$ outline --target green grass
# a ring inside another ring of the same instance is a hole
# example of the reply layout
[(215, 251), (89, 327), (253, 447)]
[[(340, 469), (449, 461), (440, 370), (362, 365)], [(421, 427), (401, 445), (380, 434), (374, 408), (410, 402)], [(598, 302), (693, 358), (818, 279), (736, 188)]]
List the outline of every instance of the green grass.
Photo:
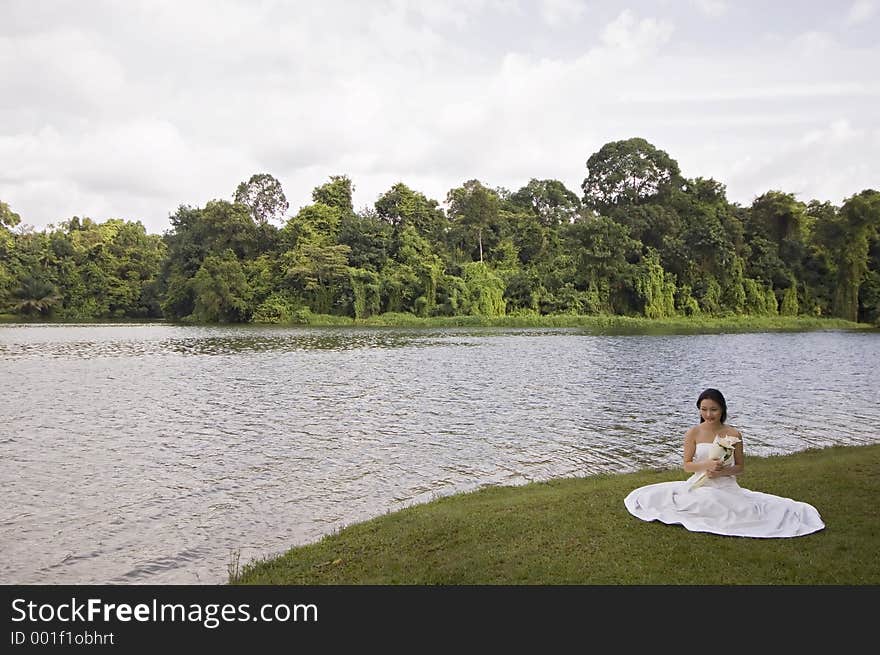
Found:
[[(368, 327), (427, 328), (465, 327), (538, 328), (580, 328), (598, 332), (623, 334), (749, 332), (824, 330), (875, 330), (878, 326), (865, 323), (858, 323), (835, 318), (819, 318), (804, 316), (716, 316), (676, 317), (661, 319), (613, 315), (580, 315), (564, 314), (548, 315), (526, 314), (493, 317), (477, 316), (421, 317), (406, 313), (386, 313), (363, 319), (332, 315), (307, 313), (303, 318), (288, 325), (318, 327)], [(175, 323), (159, 319), (60, 319), (30, 318), (0, 313), (0, 323), (20, 322), (79, 323)], [(183, 324), (201, 325), (191, 321)]]
[(357, 320), (347, 317), (318, 314), (309, 314), (307, 325), (313, 326), (361, 327), (417, 327), (434, 328), (457, 327), (572, 327), (605, 332), (632, 333), (672, 332), (679, 333), (723, 332), (794, 331), (824, 329), (875, 329), (872, 325), (831, 318), (768, 316), (677, 317), (664, 319), (610, 315), (513, 315), (496, 317), (474, 316), (430, 317), (425, 318), (403, 313), (387, 313)]
[(470, 493), (444, 497), (346, 527), (316, 543), (294, 548), (279, 557), (250, 563), (230, 578), (232, 584), (287, 585), (481, 585), (485, 584), (738, 585), (855, 585), (880, 583), (880, 527), (877, 504), (880, 499), (880, 444), (809, 450), (782, 457), (748, 457), (740, 484), (744, 487), (808, 502), (818, 509), (827, 528), (811, 535), (787, 539), (739, 538), (689, 532), (681, 526), (642, 521), (629, 514), (621, 501), (633, 488), (656, 482), (686, 479), (682, 470), (647, 470), (634, 473), (561, 479), (515, 487), (489, 487)]

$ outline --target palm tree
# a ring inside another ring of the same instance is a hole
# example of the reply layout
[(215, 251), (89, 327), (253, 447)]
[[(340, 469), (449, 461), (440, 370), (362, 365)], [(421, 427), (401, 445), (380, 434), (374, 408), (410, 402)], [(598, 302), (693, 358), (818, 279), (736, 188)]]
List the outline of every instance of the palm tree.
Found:
[(12, 306), (15, 311), (21, 314), (30, 316), (35, 315), (45, 315), (49, 314), (53, 306), (62, 299), (55, 286), (46, 281), (29, 276), (22, 280), (21, 286), (12, 294), (15, 301)]

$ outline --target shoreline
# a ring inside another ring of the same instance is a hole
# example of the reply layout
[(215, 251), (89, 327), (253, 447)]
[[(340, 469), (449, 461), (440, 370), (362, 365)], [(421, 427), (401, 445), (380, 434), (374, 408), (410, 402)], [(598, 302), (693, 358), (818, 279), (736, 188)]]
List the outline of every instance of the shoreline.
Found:
[(562, 478), (519, 486), (491, 486), (438, 498), (344, 527), (314, 543), (296, 546), (279, 555), (228, 568), (230, 585), (463, 585), (600, 584), (629, 585), (876, 584), (880, 583), (880, 563), (876, 558), (880, 537), (876, 529), (875, 499), (880, 493), (880, 443), (854, 446), (834, 446), (766, 457), (747, 456), (741, 487), (807, 502), (818, 509), (827, 528), (807, 536), (779, 539), (758, 539), (689, 532), (680, 526), (641, 521), (627, 513), (622, 500), (633, 488), (658, 482), (686, 479), (680, 468)]
[(420, 317), (407, 314), (388, 313), (361, 319), (330, 315), (311, 314), (304, 321), (281, 323), (197, 323), (150, 319), (35, 320), (8, 315), (0, 315), (0, 325), (93, 325), (98, 326), (139, 325), (211, 327), (302, 328), (440, 328), (461, 327), (512, 328), (576, 328), (627, 333), (687, 333), (797, 331), (828, 330), (870, 331), (880, 330), (880, 326), (834, 318), (762, 316), (675, 317), (660, 319), (614, 315), (514, 315), (494, 317), (476, 316)]

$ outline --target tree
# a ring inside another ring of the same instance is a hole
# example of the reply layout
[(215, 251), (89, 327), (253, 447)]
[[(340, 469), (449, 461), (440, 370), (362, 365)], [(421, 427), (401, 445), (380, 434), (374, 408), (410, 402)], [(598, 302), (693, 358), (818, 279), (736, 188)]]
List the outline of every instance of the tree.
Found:
[(813, 199), (804, 211), (808, 217), (807, 249), (803, 264), (803, 276), (801, 280), (803, 295), (801, 310), (816, 316), (830, 315), (837, 276), (835, 257), (836, 245), (844, 240), (843, 227), (839, 218), (839, 208), (829, 202), (820, 202)]
[(400, 228), (410, 225), (415, 228), (418, 233), (431, 241), (432, 245), (439, 245), (444, 241), (447, 225), (447, 218), (436, 200), (430, 200), (421, 193), (414, 191), (402, 183), (397, 183), (374, 203), (378, 216), (396, 228)]
[[(112, 218), (103, 223), (75, 216), (40, 233), (24, 233), (4, 235), (0, 229), (0, 302), (22, 313), (46, 313), (50, 307), (53, 317), (68, 319), (83, 319), (156, 316), (160, 315), (153, 287), (166, 251), (160, 235), (147, 235), (143, 224)], [(11, 304), (13, 290), (18, 293)], [(8, 273), (4, 283), (4, 268)]]
[[(790, 194), (777, 191), (770, 191), (755, 199), (746, 218), (745, 230), (749, 241), (753, 245), (755, 253), (755, 271), (763, 268), (760, 275), (772, 283), (773, 287), (782, 295), (791, 286), (797, 287), (797, 280), (802, 279), (804, 275), (804, 261), (808, 256), (807, 231), (809, 220), (805, 205)], [(790, 311), (791, 301), (790, 298), (785, 310)]]
[(344, 215), (340, 222), (338, 240), (340, 244), (350, 246), (349, 265), (353, 267), (375, 271), (381, 270), (388, 258), (389, 245), (392, 235), (393, 226), (368, 211), (360, 213), (349, 213)]
[[(693, 302), (697, 302), (702, 309), (711, 313), (742, 311), (746, 304), (746, 292), (744, 287), (746, 251), (740, 209), (726, 201), (724, 186), (711, 179), (696, 178), (695, 180), (684, 180), (680, 187), (670, 187), (661, 199), (662, 214), (669, 231), (662, 235), (659, 253), (663, 268), (674, 275), (679, 289), (677, 296), (678, 308), (687, 313), (694, 309)], [(652, 245), (657, 241), (653, 234), (647, 241)], [(644, 206), (635, 209), (640, 214)], [(653, 203), (646, 207), (654, 208)]]
[(532, 177), (529, 183), (510, 196), (509, 201), (514, 205), (528, 210), (534, 214), (545, 227), (552, 227), (573, 222), (581, 209), (581, 202), (577, 195), (567, 189), (563, 183), (554, 179), (539, 180)]
[(325, 241), (303, 239), (297, 245), (295, 249), (287, 252), (283, 258), (288, 283), (308, 298), (310, 307), (317, 313), (330, 314), (333, 304), (334, 292), (338, 284), (346, 279), (348, 271), (347, 259), (350, 249), (344, 245), (328, 245)]
[(246, 182), (240, 183), (234, 194), (234, 202), (243, 204), (248, 208), (253, 219), (260, 224), (266, 224), (271, 220), (281, 220), (289, 205), (279, 181), (270, 174), (263, 173), (254, 175)]
[(251, 290), (241, 265), (233, 251), (228, 249), (219, 255), (208, 255), (191, 282), (195, 300), (191, 318), (201, 322), (241, 322), (249, 320), (252, 313), (250, 305)]
[(637, 259), (642, 244), (630, 238), (627, 228), (608, 218), (601, 216), (593, 220), (573, 223), (566, 231), (576, 268), (575, 286), (578, 290), (591, 292), (596, 295), (598, 306), (601, 310), (613, 313), (627, 309), (626, 292), (632, 289), (634, 283), (635, 269), (630, 260)]
[(350, 267), (348, 273), (348, 287), (346, 291), (350, 291), (350, 309), (355, 319), (362, 319), (381, 312), (381, 278), (377, 272), (370, 270)]
[(20, 223), (21, 219), (17, 213), (13, 212), (7, 203), (0, 201), (0, 228), (12, 228), (16, 226)]
[(11, 210), (7, 204), (0, 200), (0, 310), (5, 305), (14, 282), (13, 266), (12, 261), (14, 246), (14, 238), (10, 229), (20, 224), (20, 216)]
[(658, 149), (644, 139), (636, 137), (626, 140), (607, 143), (597, 152), (590, 156), (587, 162), (588, 174), (582, 184), (584, 204), (604, 214), (617, 206), (641, 204), (657, 196), (667, 187), (678, 182), (680, 174), (678, 163), (664, 151)]
[(342, 175), (330, 176), (330, 182), (315, 188), (312, 193), (313, 202), (323, 204), (337, 209), (344, 213), (353, 211), (353, 202), (352, 198), (354, 189), (352, 182), (347, 176)]
[(461, 187), (450, 190), (447, 196), (450, 218), (468, 231), (475, 232), (479, 251), (479, 261), (483, 263), (483, 231), (491, 225), (498, 217), (500, 202), (498, 194), (482, 185), (478, 180), (469, 180)]
[(280, 238), (283, 249), (288, 250), (294, 247), (300, 239), (318, 240), (326, 244), (336, 243), (339, 234), (342, 212), (336, 207), (320, 203), (315, 203), (301, 208), (297, 215), (289, 219), (287, 223), (281, 231)]
[(407, 300), (412, 304), (405, 308), (421, 316), (427, 316), (433, 313), (437, 304), (437, 289), (444, 270), (441, 259), (435, 254), (429, 241), (418, 233), (414, 226), (408, 225), (395, 231), (391, 244), (392, 265), (385, 269), (386, 290), (390, 291), (387, 295), (392, 303), (397, 296), (402, 303)]
[(214, 255), (223, 258), (226, 250), (231, 250), (239, 262), (255, 259), (260, 253), (260, 228), (253, 221), (247, 208), (243, 204), (219, 200), (208, 201), (204, 209), (182, 206), (170, 217), (172, 229), (163, 236), (168, 251), (159, 278), (158, 289), (163, 298), (161, 305), (163, 314), (168, 318), (179, 319), (190, 315), (195, 309), (195, 299), (190, 281), (197, 273), (208, 256)]
[(674, 297), (676, 289), (673, 277), (662, 268), (659, 256), (655, 250), (649, 249), (647, 255), (642, 259), (635, 282), (636, 291), (643, 304), (643, 313), (648, 318), (656, 319), (670, 317), (675, 315)]
[[(756, 198), (752, 204), (748, 222), (749, 234), (755, 236), (760, 235), (769, 239), (781, 247), (788, 241), (802, 241), (806, 224), (805, 205), (795, 199), (793, 194), (770, 190)], [(781, 255), (785, 258), (784, 251)]]
[(555, 230), (544, 226), (538, 217), (528, 210), (519, 209), (513, 213), (502, 210), (501, 215), (502, 219), (506, 221), (511, 233), (510, 239), (516, 250), (519, 262), (524, 265), (531, 264), (546, 256), (549, 251), (552, 238), (557, 235)]
[(503, 282), (488, 266), (475, 262), (464, 265), (463, 278), (468, 291), (469, 301), (466, 310), (467, 315), (486, 316), (503, 316), (505, 312), (505, 302), (503, 296), (505, 286)]
[(870, 240), (877, 237), (880, 226), (880, 193), (869, 188), (847, 199), (841, 207), (840, 217), (846, 236), (846, 242), (839, 245), (837, 255), (838, 280), (833, 303), (833, 315), (852, 321), (857, 321), (859, 317), (859, 293), (861, 284), (868, 270), (868, 261)]
[(620, 208), (612, 213), (613, 220), (628, 227), (631, 237), (641, 242), (647, 248), (652, 248), (662, 253), (666, 251), (669, 244), (674, 243), (681, 238), (684, 227), (683, 222), (674, 208), (654, 203)]
[(13, 294), (13, 308), (16, 312), (26, 315), (40, 315), (45, 316), (49, 314), (54, 306), (58, 304), (62, 298), (52, 283), (32, 276), (23, 278), (21, 285)]

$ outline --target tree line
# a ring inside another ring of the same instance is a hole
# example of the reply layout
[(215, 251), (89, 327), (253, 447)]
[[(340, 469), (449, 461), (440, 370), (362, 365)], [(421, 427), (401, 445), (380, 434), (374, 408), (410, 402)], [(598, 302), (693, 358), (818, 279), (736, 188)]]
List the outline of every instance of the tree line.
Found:
[(353, 209), (353, 182), (345, 175), (333, 176), (312, 191), (312, 202), (290, 217), (282, 186), (271, 174), (257, 174), (240, 184), (229, 200), (215, 199), (202, 207), (180, 206), (170, 217), (170, 228), (162, 235), (148, 234), (140, 221), (113, 219), (100, 223), (76, 216), (40, 231), (26, 228), (11, 207), (0, 201), (0, 313), (63, 319), (152, 318), (201, 322), (307, 323), (311, 314), (333, 314), (359, 319), (392, 311), (422, 316), (482, 315), (613, 314), (658, 318), (700, 315), (787, 315), (832, 316), (860, 322), (880, 322), (880, 192), (867, 188), (838, 205), (814, 200), (804, 203), (790, 193), (770, 189), (746, 207), (727, 201), (725, 186), (713, 179), (682, 177), (676, 160), (640, 137), (608, 143), (588, 158), (580, 196), (553, 179), (532, 179), (516, 192), (470, 180), (448, 192), (444, 205), (399, 182), (369, 207)]

